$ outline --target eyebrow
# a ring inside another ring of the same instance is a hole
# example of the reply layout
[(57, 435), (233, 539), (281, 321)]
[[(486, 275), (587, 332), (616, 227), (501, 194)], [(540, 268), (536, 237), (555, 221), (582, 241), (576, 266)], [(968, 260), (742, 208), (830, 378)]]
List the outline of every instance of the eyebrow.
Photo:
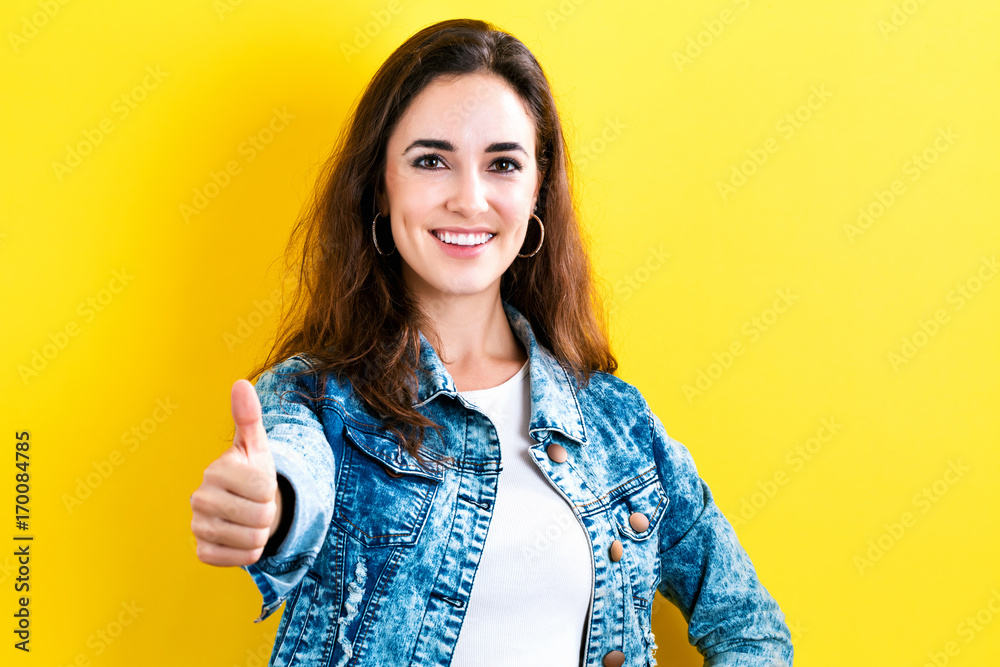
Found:
[[(418, 139), (409, 145), (403, 152), (404, 154), (416, 147), (422, 147), (451, 152), (455, 152), (455, 146), (450, 142), (446, 140), (432, 139)], [(486, 153), (491, 153), (515, 151), (519, 151), (527, 155), (527, 151), (517, 142), (495, 142), (486, 147)]]

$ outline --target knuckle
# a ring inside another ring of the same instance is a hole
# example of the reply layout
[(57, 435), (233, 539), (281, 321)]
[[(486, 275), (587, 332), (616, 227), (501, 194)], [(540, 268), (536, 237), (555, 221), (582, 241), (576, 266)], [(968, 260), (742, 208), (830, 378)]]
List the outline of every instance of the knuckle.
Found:
[(203, 472), (203, 481), (202, 488), (213, 488), (218, 487), (221, 479), (220, 471), (216, 468), (210, 466)]
[(277, 482), (276, 473), (272, 471), (254, 470), (254, 474), (250, 477), (249, 481), (251, 489), (258, 493), (265, 494), (277, 489)]
[(254, 525), (258, 527), (269, 527), (274, 517), (274, 510), (273, 503), (269, 504), (257, 503), (251, 514), (251, 519)]
[(192, 518), (191, 527), (192, 532), (199, 542), (206, 538), (205, 524), (204, 517), (197, 515)]
[(264, 514), (262, 524), (270, 527), (271, 524), (277, 516), (277, 503), (272, 500), (272, 501), (265, 505)]
[(223, 531), (224, 525), (221, 519), (215, 517), (205, 523), (202, 529), (202, 532), (205, 538), (213, 542), (217, 542), (221, 536)]
[(190, 504), (195, 514), (207, 512), (209, 508), (207, 500), (204, 498), (204, 494), (198, 490), (190, 497)]
[(238, 502), (233, 499), (229, 499), (223, 503), (221, 515), (230, 518), (234, 518), (239, 514), (240, 506)]
[(213, 564), (215, 550), (211, 544), (199, 540), (196, 550), (196, 554), (199, 560), (208, 564)]

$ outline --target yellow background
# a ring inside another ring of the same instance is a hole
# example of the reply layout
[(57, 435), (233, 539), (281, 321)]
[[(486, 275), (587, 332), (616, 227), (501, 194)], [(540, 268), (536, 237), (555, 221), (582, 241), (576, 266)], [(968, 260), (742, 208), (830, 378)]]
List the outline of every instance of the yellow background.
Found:
[[(273, 336), (284, 241), (347, 112), (381, 61), (410, 34), (431, 22), (460, 15), (488, 19), (516, 34), (538, 55), (554, 86), (578, 169), (576, 186), (596, 265), (615, 313), (613, 330), (623, 378), (642, 389), (674, 438), (687, 445), (793, 630), (797, 665), (989, 665), (1000, 659), (999, 586), (1000, 281), (990, 267), (998, 252), (1000, 10), (993, 0), (807, 2), (710, 0), (694, 2), (309, 2), (180, 0), (168, 3), (7, 0), (0, 11), (0, 232), (3, 494), (9, 513), (0, 557), (1, 663), (15, 665), (257, 665), (267, 660), (279, 615), (255, 626), (260, 597), (245, 572), (207, 567), (194, 558), (188, 500), (205, 466), (230, 443), (229, 387), (258, 360)], [(14, 651), (14, 432), (31, 433), (31, 654)], [(660, 665), (700, 665), (677, 610), (661, 599), (653, 617)], [(197, 216), (181, 215), (214, 175), (222, 183)], [(276, 108), (295, 117), (267, 136)], [(69, 146), (89, 152), (66, 172)], [(248, 136), (270, 138), (250, 159)], [(859, 208), (874, 212), (866, 228), (858, 226)], [(232, 160), (239, 171), (228, 180), (219, 175)]]

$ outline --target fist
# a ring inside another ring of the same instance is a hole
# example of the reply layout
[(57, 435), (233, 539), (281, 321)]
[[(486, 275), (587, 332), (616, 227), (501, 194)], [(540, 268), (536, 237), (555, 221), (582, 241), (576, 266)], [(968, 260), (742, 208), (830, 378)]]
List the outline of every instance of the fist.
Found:
[(234, 383), (231, 392), (232, 415), (235, 425), (233, 444), (205, 469), (202, 483), (191, 496), (192, 517), (191, 528), (197, 540), (197, 556), (203, 563), (219, 566), (236, 566), (253, 564), (258, 561), (269, 538), (275, 531), (280, 520), (281, 497), (278, 491), (276, 471), (263, 424), (260, 403), (253, 385), (242, 379)]

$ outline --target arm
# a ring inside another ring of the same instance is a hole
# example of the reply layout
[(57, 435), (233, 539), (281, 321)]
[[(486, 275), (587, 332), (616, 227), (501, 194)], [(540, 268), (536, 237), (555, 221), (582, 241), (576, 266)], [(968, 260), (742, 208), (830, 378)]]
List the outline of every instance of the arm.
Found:
[(689, 641), (704, 656), (706, 667), (783, 667), (792, 665), (793, 651), (789, 630), (779, 606), (760, 582), (748, 555), (740, 544), (733, 528), (715, 504), (708, 486), (698, 475), (690, 453), (682, 444), (670, 438), (656, 415), (648, 411), (654, 452), (663, 485), (670, 499), (667, 517), (662, 521), (660, 538), (661, 570), (660, 593), (678, 607), (687, 621)]
[(294, 357), (275, 366), (261, 375), (255, 386), (261, 402), (262, 418), (277, 474), (280, 518), (271, 525), (272, 533), (261, 557), (256, 563), (243, 567), (251, 576), (264, 598), (259, 623), (275, 611), (301, 580), (321, 549), (331, 517), (334, 497), (334, 465), (333, 454), (320, 420), (305, 399), (294, 392), (305, 389), (299, 378), (288, 378), (283, 374), (305, 368), (305, 362)]

